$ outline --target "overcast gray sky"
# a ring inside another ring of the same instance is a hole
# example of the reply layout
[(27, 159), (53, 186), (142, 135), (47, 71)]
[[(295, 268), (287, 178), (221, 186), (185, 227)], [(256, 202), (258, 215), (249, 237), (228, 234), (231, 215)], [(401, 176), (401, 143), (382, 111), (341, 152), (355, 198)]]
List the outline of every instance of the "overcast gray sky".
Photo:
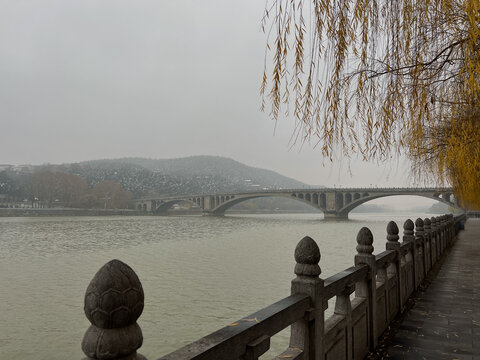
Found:
[(266, 113), (260, 112), (259, 86), (262, 74), (266, 39), (260, 28), (265, 2), (257, 0), (172, 0), (0, 0), (0, 163), (21, 164), (64, 163), (103, 158), (131, 157), (170, 158), (198, 155), (216, 155), (229, 157), (249, 165), (273, 170), (307, 183), (331, 186), (399, 186), (412, 185), (406, 164), (397, 162), (378, 165), (352, 161), (350, 176), (347, 161), (325, 162), (319, 151), (308, 144), (292, 146), (289, 140), (294, 128), (293, 120), (283, 119), (275, 126)]

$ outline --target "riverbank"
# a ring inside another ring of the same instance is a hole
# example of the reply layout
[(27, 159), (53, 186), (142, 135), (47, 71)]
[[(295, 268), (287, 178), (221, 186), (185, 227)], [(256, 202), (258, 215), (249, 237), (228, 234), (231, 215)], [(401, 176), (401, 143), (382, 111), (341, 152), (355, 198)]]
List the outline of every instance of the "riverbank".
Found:
[(127, 209), (86, 209), (64, 208), (0, 208), (0, 217), (26, 217), (49, 216), (109, 216), (122, 215), (133, 216), (148, 215), (144, 212)]
[[(110, 216), (114, 215), (127, 216), (154, 216), (154, 214), (147, 212), (128, 209), (82, 209), (60, 208), (0, 208), (0, 217), (26, 217), (49, 216)], [(302, 211), (281, 210), (277, 211), (230, 211), (229, 214), (280, 214), (295, 213), (302, 214), (307, 212)], [(203, 215), (201, 210), (170, 210), (167, 215), (172, 216), (192, 216), (194, 215), (199, 216)], [(309, 213), (316, 213), (316, 211), (308, 212)]]

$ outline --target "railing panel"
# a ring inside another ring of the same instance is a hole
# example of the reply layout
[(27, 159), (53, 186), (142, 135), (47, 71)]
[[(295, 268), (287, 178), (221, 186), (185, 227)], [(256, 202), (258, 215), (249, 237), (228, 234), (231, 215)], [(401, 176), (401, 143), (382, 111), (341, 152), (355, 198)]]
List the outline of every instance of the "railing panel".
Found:
[(213, 359), (224, 360), (234, 359), (244, 355), (248, 344), (262, 336), (272, 336), (290, 325), (304, 316), (306, 311), (310, 305), (310, 298), (306, 295), (292, 295), (277, 302), (263, 309), (237, 321), (207, 336), (161, 358), (158, 360)]
[(363, 359), (369, 351), (369, 347), (370, 341), (369, 339), (371, 335), (369, 327), (369, 310), (368, 301), (364, 298), (356, 298), (352, 300), (352, 317), (353, 351), (353, 359)]
[(413, 293), (415, 284), (414, 283), (414, 268), (413, 257), (411, 252), (408, 252), (405, 257), (405, 265), (404, 269), (405, 283), (405, 291), (404, 296), (403, 303), (404, 305), (406, 301), (410, 296)]
[(325, 359), (339, 359), (339, 360), (347, 358), (347, 350), (349, 345), (348, 342), (347, 337), (349, 329), (347, 325), (347, 321), (345, 316), (334, 314), (326, 320), (325, 325)]
[(399, 289), (397, 274), (393, 263), (391, 267), (387, 268), (388, 284), (387, 292), (388, 304), (388, 308), (387, 315), (389, 324), (397, 314), (399, 310), (399, 306), (398, 302), (399, 296), (398, 287)]
[(377, 269), (382, 268), (391, 263), (395, 261), (397, 254), (395, 251), (390, 250), (386, 250), (386, 251), (376, 255), (376, 265)]
[(377, 331), (377, 335), (383, 333), (388, 324), (388, 313), (387, 315), (388, 307), (388, 295), (386, 289), (386, 283), (377, 282), (377, 289), (376, 293), (377, 297), (376, 301), (377, 305), (376, 307), (375, 322)]
[(328, 300), (335, 296), (339, 295), (345, 288), (365, 278), (368, 272), (368, 266), (364, 265), (354, 266), (349, 268), (326, 279), (325, 280), (325, 292), (324, 299)]

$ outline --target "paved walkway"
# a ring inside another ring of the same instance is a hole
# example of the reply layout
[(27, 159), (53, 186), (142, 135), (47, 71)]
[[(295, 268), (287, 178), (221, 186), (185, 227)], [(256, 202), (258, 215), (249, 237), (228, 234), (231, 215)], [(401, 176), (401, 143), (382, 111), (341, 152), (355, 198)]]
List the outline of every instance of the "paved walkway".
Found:
[(466, 222), (465, 231), (461, 232), (457, 241), (446, 258), (437, 276), (426, 290), (418, 296), (413, 307), (407, 313), (405, 319), (387, 349), (390, 359), (480, 359), (480, 219), (471, 219)]

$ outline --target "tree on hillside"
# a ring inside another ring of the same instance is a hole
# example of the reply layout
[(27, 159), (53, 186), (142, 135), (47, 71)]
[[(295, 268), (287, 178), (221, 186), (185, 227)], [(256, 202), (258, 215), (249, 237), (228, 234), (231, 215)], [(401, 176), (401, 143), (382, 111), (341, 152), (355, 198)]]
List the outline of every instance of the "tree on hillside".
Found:
[(56, 204), (68, 207), (74, 207), (79, 206), (81, 198), (85, 195), (88, 190), (88, 187), (86, 183), (80, 176), (61, 172), (56, 172), (41, 170), (30, 175), (25, 186), (25, 192), (28, 198), (30, 198), (32, 202), (39, 201), (41, 206), (51, 207)]
[(457, 196), (468, 206), (480, 208), (480, 192), (478, 186), (480, 175), (480, 98), (480, 0), (270, 0), (267, 5), (263, 30), (270, 35), (267, 49), (271, 50), (273, 65), (271, 71), (266, 67), (261, 88), (262, 95), (271, 105), (271, 116), (276, 120), (280, 115), (282, 102), (287, 104), (285, 112), (288, 116), (290, 103), (297, 123), (297, 139), (317, 141), (324, 155), (331, 158), (335, 150), (340, 149), (344, 155), (359, 154), (365, 159), (387, 160), (392, 154), (404, 153), (413, 160), (413, 166), (419, 176), (433, 176), (451, 183)]
[(7, 195), (11, 197), (21, 197), (23, 194), (21, 185), (18, 179), (12, 174), (6, 171), (0, 171), (0, 195)]
[(71, 207), (79, 207), (82, 199), (88, 191), (88, 186), (85, 180), (78, 175), (60, 172), (56, 172), (57, 192), (57, 198), (61, 201), (64, 206)]
[(132, 196), (131, 192), (123, 189), (121, 185), (113, 181), (106, 180), (99, 183), (94, 186), (91, 193), (93, 194), (96, 200), (96, 207), (100, 208), (109, 209), (126, 209), (131, 206)]
[(25, 187), (25, 191), (33, 206), (34, 203), (38, 201), (41, 207), (51, 207), (56, 199), (58, 187), (57, 186), (57, 181), (55, 173), (48, 171), (40, 171), (32, 174), (29, 178)]

